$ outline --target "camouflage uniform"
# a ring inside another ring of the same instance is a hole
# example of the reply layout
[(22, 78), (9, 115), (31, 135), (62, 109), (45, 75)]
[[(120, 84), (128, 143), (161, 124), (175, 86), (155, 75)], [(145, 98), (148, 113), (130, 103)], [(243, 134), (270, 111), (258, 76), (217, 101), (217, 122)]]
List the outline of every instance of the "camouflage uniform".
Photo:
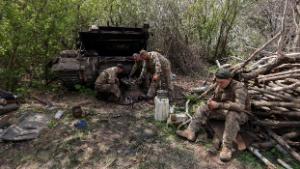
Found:
[(205, 125), (208, 119), (225, 119), (225, 127), (223, 135), (223, 141), (222, 143), (224, 146), (231, 147), (233, 142), (235, 139), (240, 129), (240, 125), (244, 124), (248, 119), (247, 114), (244, 112), (250, 110), (250, 103), (247, 89), (243, 85), (243, 84), (237, 81), (232, 80), (228, 87), (223, 90), (217, 87), (213, 96), (211, 99), (220, 103), (218, 109), (213, 110), (209, 110), (207, 105), (198, 108), (194, 116), (192, 121), (189, 126), (190, 129), (195, 132), (198, 132), (200, 126)]
[(113, 67), (106, 69), (100, 73), (100, 74), (97, 78), (95, 84), (95, 88), (97, 92), (102, 93), (110, 93), (114, 95), (116, 99), (120, 99), (121, 95), (121, 92), (119, 86), (119, 80), (117, 76), (118, 74), (118, 67)]
[[(149, 97), (154, 97), (156, 92), (157, 88), (162, 87), (166, 87), (171, 93), (173, 90), (173, 86), (171, 82), (171, 65), (168, 59), (164, 57), (164, 56), (157, 52), (148, 52), (149, 56), (150, 54), (150, 59), (148, 60), (146, 60), (146, 64), (143, 65), (143, 67), (142, 72), (140, 77), (145, 77), (147, 73), (151, 74), (153, 76), (154, 74), (159, 75), (159, 80), (157, 81), (151, 81), (147, 95)], [(162, 85), (164, 84), (165, 86)]]
[(132, 68), (129, 76), (131, 77), (138, 71), (136, 70), (141, 70), (141, 71), (137, 80), (141, 82), (141, 87), (142, 85), (143, 89), (148, 89), (150, 87), (151, 79), (151, 75), (150, 73), (146, 71), (146, 61), (144, 60), (140, 61), (136, 61)]

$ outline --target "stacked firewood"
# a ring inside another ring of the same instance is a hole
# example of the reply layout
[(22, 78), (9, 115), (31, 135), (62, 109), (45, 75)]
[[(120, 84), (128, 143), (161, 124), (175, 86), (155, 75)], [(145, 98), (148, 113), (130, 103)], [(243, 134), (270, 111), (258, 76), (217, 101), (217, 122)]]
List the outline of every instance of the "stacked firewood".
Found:
[[(266, 56), (251, 62), (242, 69), (236, 71), (240, 79), (244, 81), (248, 88), (248, 91), (251, 98), (252, 109), (251, 114), (253, 119), (251, 122), (255, 125), (260, 126), (266, 134), (261, 138), (260, 143), (255, 143), (254, 146), (261, 148), (269, 148), (274, 147), (278, 144), (288, 153), (298, 161), (300, 162), (300, 156), (298, 152), (300, 151), (300, 53), (283, 53), (281, 54), (275, 54), (271, 56)], [(238, 68), (241, 65), (237, 65)]]

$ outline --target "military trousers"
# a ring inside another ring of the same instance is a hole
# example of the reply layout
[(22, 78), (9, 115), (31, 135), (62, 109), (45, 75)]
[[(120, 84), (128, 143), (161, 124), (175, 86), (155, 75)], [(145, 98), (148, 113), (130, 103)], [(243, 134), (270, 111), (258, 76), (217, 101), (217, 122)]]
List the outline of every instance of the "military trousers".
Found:
[(147, 93), (147, 96), (152, 98), (153, 97), (155, 96), (157, 90), (160, 88), (164, 90), (168, 90), (169, 94), (170, 95), (173, 91), (174, 88), (171, 79), (172, 74), (171, 70), (171, 67), (169, 63), (165, 68), (163, 68), (161, 75), (159, 80), (155, 81), (154, 82), (151, 78), (151, 82)]
[(113, 94), (116, 99), (116, 100), (120, 99), (121, 95), (121, 91), (119, 87), (119, 85), (115, 84), (95, 84), (95, 88), (97, 92), (102, 93), (109, 93)]
[(190, 129), (195, 132), (198, 132), (201, 127), (206, 125), (208, 120), (210, 119), (225, 120), (225, 126), (223, 134), (222, 143), (223, 146), (226, 146), (231, 148), (234, 140), (235, 140), (240, 129), (240, 126), (245, 123), (248, 119), (247, 115), (243, 112), (238, 112), (229, 110), (219, 109), (213, 110), (209, 110), (208, 106), (206, 105), (205, 105), (201, 107), (198, 107), (190, 124), (189, 125), (189, 129)]

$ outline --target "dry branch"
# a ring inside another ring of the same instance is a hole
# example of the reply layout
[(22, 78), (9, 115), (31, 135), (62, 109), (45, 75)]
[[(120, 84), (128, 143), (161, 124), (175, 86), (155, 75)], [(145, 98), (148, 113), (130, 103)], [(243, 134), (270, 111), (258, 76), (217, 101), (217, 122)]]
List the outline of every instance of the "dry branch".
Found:
[(300, 126), (300, 121), (264, 121), (258, 120), (255, 122), (253, 123), (255, 124), (268, 127), (273, 128), (287, 128), (285, 127), (291, 128), (289, 127), (294, 128), (299, 128)]
[(300, 162), (300, 155), (287, 144), (282, 137), (278, 136), (277, 134), (268, 129), (267, 132), (270, 136), (274, 139), (282, 146), (286, 149), (291, 156), (299, 162)]

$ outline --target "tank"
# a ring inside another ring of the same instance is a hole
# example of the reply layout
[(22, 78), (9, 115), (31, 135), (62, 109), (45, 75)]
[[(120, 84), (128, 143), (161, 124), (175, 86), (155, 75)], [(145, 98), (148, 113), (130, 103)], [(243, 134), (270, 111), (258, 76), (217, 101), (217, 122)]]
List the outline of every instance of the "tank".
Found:
[[(124, 65), (128, 71), (122, 76), (126, 76), (134, 62), (132, 57), (133, 53), (137, 53), (142, 49), (147, 49), (147, 43), (149, 36), (149, 25), (145, 24), (142, 28), (119, 27), (99, 26), (94, 26), (89, 31), (79, 32), (78, 35), (78, 40), (76, 44), (77, 48), (74, 50), (64, 50), (53, 60), (47, 65), (51, 72), (62, 84), (68, 88), (72, 88), (77, 84), (93, 87), (99, 72), (109, 67), (114, 66), (120, 63)], [(45, 71), (49, 73), (49, 70)]]

